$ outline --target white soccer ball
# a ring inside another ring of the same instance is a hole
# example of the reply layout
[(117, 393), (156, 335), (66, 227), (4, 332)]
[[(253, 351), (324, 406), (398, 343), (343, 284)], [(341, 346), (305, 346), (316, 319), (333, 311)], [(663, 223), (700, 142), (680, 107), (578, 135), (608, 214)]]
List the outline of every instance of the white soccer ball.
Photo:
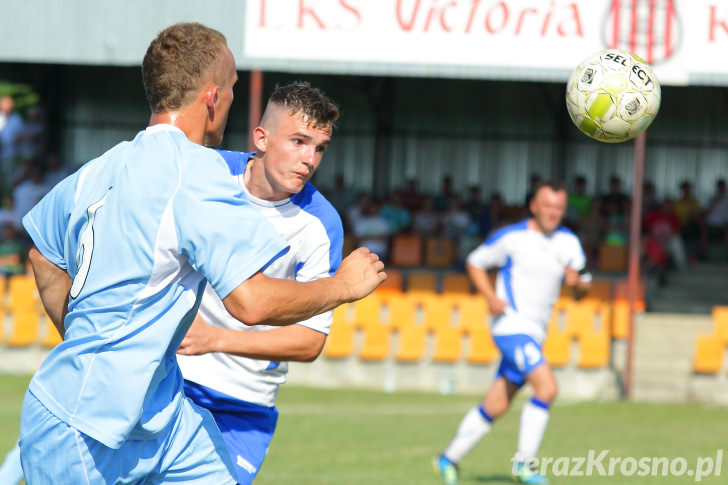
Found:
[(566, 87), (566, 102), (567, 110), (574, 124), (584, 133), (595, 140), (612, 143), (621, 142), (631, 139), (648, 127), (657, 115), (661, 99), (661, 89), (657, 78), (647, 63), (627, 51), (616, 49), (606, 49), (595, 53), (583, 60), (572, 73)]

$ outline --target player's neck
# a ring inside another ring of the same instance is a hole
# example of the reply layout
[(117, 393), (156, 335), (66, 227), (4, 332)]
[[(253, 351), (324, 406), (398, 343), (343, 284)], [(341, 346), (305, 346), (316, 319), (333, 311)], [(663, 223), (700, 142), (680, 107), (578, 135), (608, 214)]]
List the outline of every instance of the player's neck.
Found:
[(250, 195), (259, 199), (273, 202), (283, 200), (289, 198), (292, 194), (284, 192), (276, 192), (272, 185), (266, 176), (263, 160), (254, 156), (248, 162), (243, 176), (243, 180), (246, 189)]
[(161, 113), (153, 113), (150, 118), (149, 126), (161, 124), (170, 124), (182, 130), (191, 142), (202, 145), (204, 140), (204, 124), (201, 124), (198, 119), (186, 110), (182, 111), (178, 111)]
[(548, 231), (539, 224), (534, 217), (529, 218), (527, 223), (529, 228), (530, 229), (543, 235), (546, 237), (549, 237), (554, 234), (555, 230), (553, 231)]

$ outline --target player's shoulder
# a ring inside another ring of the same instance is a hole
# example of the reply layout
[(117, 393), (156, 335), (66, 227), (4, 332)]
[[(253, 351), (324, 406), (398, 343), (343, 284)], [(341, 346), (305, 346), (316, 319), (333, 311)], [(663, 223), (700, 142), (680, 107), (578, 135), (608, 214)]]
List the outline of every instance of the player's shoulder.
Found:
[(574, 241), (578, 241), (578, 236), (569, 228), (565, 226), (560, 226), (556, 229), (555, 234), (559, 237), (565, 239)]
[(328, 228), (340, 229), (343, 233), (343, 228), (340, 216), (338, 212), (326, 197), (309, 181), (300, 192), (291, 196), (291, 202), (301, 209), (317, 218)]
[(229, 168), (231, 175), (239, 175), (245, 172), (248, 161), (254, 153), (250, 152), (235, 151), (216, 149), (214, 151), (223, 158)]
[(504, 226), (496, 230), (486, 239), (485, 244), (490, 245), (500, 241), (505, 238), (526, 233), (528, 230), (528, 219), (523, 219), (523, 220)]

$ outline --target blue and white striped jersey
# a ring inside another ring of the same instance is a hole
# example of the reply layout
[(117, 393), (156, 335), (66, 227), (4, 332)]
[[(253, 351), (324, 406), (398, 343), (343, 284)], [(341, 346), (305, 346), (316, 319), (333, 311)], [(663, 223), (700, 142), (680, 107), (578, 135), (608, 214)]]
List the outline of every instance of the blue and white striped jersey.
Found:
[[(303, 282), (310, 281), (333, 275), (341, 262), (343, 231), (341, 220), (336, 210), (310, 182), (304, 186), (303, 190), (287, 199), (276, 201), (262, 200), (247, 194), (253, 205), (257, 207), (273, 225), (281, 236), (290, 244), (290, 251), (279, 258), (264, 270), (264, 274), (270, 277), (293, 279)], [(243, 401), (270, 407), (274, 405), (279, 386), (285, 382), (288, 366), (287, 362), (274, 362), (252, 359), (221, 353), (209, 353), (197, 356), (177, 356), (184, 378)], [(275, 328), (267, 326), (245, 326), (228, 314), (218, 296), (207, 286), (199, 311), (202, 318), (213, 326), (253, 332)], [(230, 167), (230, 171), (238, 185), (244, 190), (243, 175), (250, 153), (219, 151)], [(331, 324), (333, 311), (329, 311), (298, 323), (328, 335)]]
[(182, 131), (170, 125), (156, 125), (141, 132), (130, 142), (123, 142), (84, 166), (56, 186), (22, 221), (40, 252), (52, 263), (67, 271), (72, 281), (64, 341), (51, 351), (30, 383), (30, 389), (56, 417), (109, 447), (117, 448), (127, 439), (145, 439), (161, 432), (178, 410), (183, 398), (182, 377), (174, 355), (196, 312), (207, 279), (222, 298), (288, 248), (286, 243), (251, 204), (231, 178), (226, 164), (217, 152), (190, 142)]
[(527, 334), (540, 342), (544, 337), (554, 304), (558, 298), (563, 284), (564, 270), (567, 266), (579, 271), (585, 267), (586, 257), (577, 236), (567, 228), (561, 227), (549, 236), (528, 227), (527, 219), (498, 230), (481, 245), (470, 253), (466, 262), (475, 267), (483, 269), (499, 268), (495, 290), (498, 298), (507, 302), (508, 306), (504, 314), (493, 319), (493, 335)]

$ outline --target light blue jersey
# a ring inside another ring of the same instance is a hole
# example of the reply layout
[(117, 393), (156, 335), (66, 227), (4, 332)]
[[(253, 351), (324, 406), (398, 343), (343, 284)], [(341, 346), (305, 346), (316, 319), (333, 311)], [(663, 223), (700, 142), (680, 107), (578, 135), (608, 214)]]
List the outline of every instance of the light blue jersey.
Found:
[(132, 142), (122, 142), (60, 183), (22, 220), (38, 249), (48, 260), (68, 272), (72, 281), (64, 341), (51, 351), (31, 381), (29, 390), (60, 420), (111, 448), (119, 448), (126, 439), (153, 439), (173, 420), (183, 401), (182, 378), (174, 355), (196, 312), (207, 279), (221, 299), (287, 249), (287, 244), (257, 210), (253, 209), (231, 177), (227, 166), (219, 153), (190, 142), (182, 131), (170, 125), (156, 125), (138, 134)]

